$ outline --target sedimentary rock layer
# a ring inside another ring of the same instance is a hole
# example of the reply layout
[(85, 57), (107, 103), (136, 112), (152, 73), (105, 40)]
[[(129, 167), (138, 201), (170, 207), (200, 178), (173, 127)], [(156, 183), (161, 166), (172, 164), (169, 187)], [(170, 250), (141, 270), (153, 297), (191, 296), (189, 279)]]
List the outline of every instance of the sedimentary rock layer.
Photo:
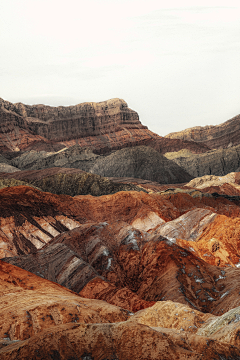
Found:
[(136, 112), (130, 109), (125, 101), (121, 99), (113, 99), (97, 103), (92, 102), (79, 104), (74, 106), (65, 106), (54, 107), (43, 105), (35, 105), (31, 106), (20, 103), (13, 104), (0, 98), (0, 117), (2, 125), (0, 129), (0, 151), (7, 151), (31, 150), (42, 151), (57, 151), (65, 147), (70, 147), (77, 144), (83, 147), (88, 147), (100, 154), (106, 153), (126, 147), (130, 147), (138, 145), (147, 145), (154, 148), (161, 153), (168, 151), (177, 151), (181, 149), (186, 148), (196, 153), (201, 153), (210, 149), (205, 145), (192, 142), (173, 139), (166, 139), (148, 130), (146, 126), (142, 125)]
[(31, 151), (14, 158), (11, 162), (12, 165), (21, 169), (35, 170), (53, 167), (62, 167), (77, 168), (85, 171), (103, 176), (112, 177), (116, 176), (121, 177), (134, 177), (154, 181), (161, 183), (178, 183), (190, 181), (192, 177), (183, 169), (173, 161), (167, 159), (161, 154), (152, 148), (145, 146), (140, 146), (118, 150), (109, 155), (102, 156), (97, 155), (87, 148), (82, 148), (78, 145), (62, 150), (56, 153), (39, 152)]
[(210, 175), (223, 176), (229, 173), (234, 172), (239, 168), (240, 164), (240, 145), (239, 145), (225, 149), (220, 149), (202, 154), (192, 154), (194, 155), (184, 157), (180, 155), (179, 157), (172, 158), (172, 161), (175, 161), (178, 165), (184, 169), (191, 175), (195, 178), (196, 177), (201, 177), (205, 175)]
[(187, 140), (190, 141), (199, 142), (206, 145), (211, 149), (224, 148), (230, 147), (235, 145), (239, 145), (240, 131), (240, 115), (238, 115), (233, 118), (219, 125), (213, 126), (205, 126), (203, 127), (199, 126), (191, 128), (178, 132), (171, 133), (166, 136), (166, 138)]

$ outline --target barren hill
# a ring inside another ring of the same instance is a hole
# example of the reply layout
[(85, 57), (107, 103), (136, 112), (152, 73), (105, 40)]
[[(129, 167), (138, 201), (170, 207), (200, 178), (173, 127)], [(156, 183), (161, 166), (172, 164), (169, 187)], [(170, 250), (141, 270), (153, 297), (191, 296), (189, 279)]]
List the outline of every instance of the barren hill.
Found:
[(240, 114), (231, 119), (219, 125), (213, 126), (203, 126), (205, 127), (199, 126), (190, 128), (178, 132), (174, 132), (167, 135), (166, 138), (177, 139), (192, 141), (207, 145), (211, 149), (225, 148), (240, 144)]

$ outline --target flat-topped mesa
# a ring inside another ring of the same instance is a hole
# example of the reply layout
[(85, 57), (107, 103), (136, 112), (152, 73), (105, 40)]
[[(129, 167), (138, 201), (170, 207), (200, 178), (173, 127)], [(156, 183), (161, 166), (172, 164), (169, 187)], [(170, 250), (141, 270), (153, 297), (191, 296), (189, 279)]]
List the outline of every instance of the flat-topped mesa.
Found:
[(190, 141), (198, 142), (206, 144), (209, 148), (213, 149), (218, 148), (225, 148), (240, 144), (239, 138), (240, 134), (240, 114), (221, 124), (215, 126), (211, 125), (202, 127), (203, 126), (198, 126), (186, 129), (178, 132), (174, 132), (167, 135), (166, 134), (166, 138), (187, 140)]
[(0, 99), (0, 104), (6, 109), (14, 112), (26, 119), (28, 125), (28, 129), (35, 134), (42, 136), (49, 140), (60, 141), (69, 140), (83, 137), (101, 135), (114, 132), (124, 128), (139, 129), (147, 129), (147, 127), (142, 125), (136, 112), (130, 109), (124, 100), (118, 98), (96, 103), (94, 102), (88, 102), (72, 106), (63, 106), (55, 107), (43, 105), (25, 105), (21, 103), (13, 104), (7, 101)]

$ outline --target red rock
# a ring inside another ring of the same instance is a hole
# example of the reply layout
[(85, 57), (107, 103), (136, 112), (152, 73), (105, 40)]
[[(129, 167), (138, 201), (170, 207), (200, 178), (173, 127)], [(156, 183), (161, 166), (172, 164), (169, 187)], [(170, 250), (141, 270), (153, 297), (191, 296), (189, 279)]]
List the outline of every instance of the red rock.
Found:
[(62, 324), (76, 322), (87, 323), (125, 321), (129, 316), (127, 311), (100, 301), (85, 299), (73, 292), (65, 288), (12, 265), (0, 261), (0, 315), (1, 319), (0, 334), (0, 338), (8, 338), (11, 340), (23, 340), (41, 332), (45, 329)]
[(104, 300), (113, 305), (121, 306), (123, 308), (135, 312), (145, 308), (147, 308), (155, 304), (155, 301), (147, 301), (143, 300), (133, 292), (127, 288), (118, 288), (109, 282), (107, 282), (100, 278), (95, 278), (89, 282), (80, 293), (79, 292), (80, 296), (87, 298), (92, 299)]
[(82, 147), (88, 147), (100, 154), (107, 153), (113, 150), (118, 150), (127, 147), (146, 145), (151, 147), (162, 153), (169, 151), (174, 151), (186, 148), (196, 153), (201, 153), (210, 149), (207, 146), (196, 143), (187, 141), (163, 138), (152, 132), (142, 125), (136, 112), (128, 108), (127, 103), (121, 99), (113, 99), (97, 103), (91, 102), (65, 107), (64, 106), (54, 107), (42, 105), (35, 105), (31, 106), (20, 103), (13, 104), (0, 98), (1, 113), (0, 117), (4, 124), (4, 128), (0, 129), (0, 147), (1, 151), (36, 150), (52, 151), (78, 144)]

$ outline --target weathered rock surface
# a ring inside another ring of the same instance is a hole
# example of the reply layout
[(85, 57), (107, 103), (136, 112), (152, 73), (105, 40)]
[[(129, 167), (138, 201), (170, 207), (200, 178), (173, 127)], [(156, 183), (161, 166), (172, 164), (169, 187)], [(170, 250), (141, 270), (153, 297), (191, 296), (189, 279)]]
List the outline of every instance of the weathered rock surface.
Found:
[(140, 129), (146, 129), (146, 127), (142, 126), (139, 120), (138, 115), (135, 111), (129, 109), (127, 104), (124, 100), (118, 99), (113, 99), (97, 103), (92, 102), (80, 104), (73, 106), (63, 107), (65, 106), (54, 107), (43, 105), (25, 105), (20, 103), (14, 104), (1, 99), (0, 104), (6, 109), (14, 112), (26, 119), (28, 126), (33, 133), (48, 139), (56, 141), (69, 140), (81, 137), (93, 136), (116, 131), (117, 127), (121, 127)]
[(220, 186), (227, 183), (231, 184), (238, 185), (240, 176), (235, 171), (224, 176), (206, 175), (201, 177), (195, 178), (188, 183), (187, 186), (196, 188), (201, 189), (211, 186)]
[(128, 108), (127, 103), (121, 99), (113, 99), (97, 103), (90, 102), (66, 107), (62, 106), (56, 107), (42, 105), (35, 105), (31, 106), (20, 103), (13, 104), (0, 98), (0, 106), (1, 110), (0, 117), (5, 126), (1, 129), (0, 127), (0, 151), (34, 150), (39, 151), (57, 151), (65, 147), (70, 147), (77, 144), (83, 147), (87, 147), (100, 154), (108, 153), (114, 150), (118, 150), (122, 148), (143, 145), (149, 146), (162, 153), (169, 151), (177, 151), (185, 148), (190, 150), (194, 153), (201, 153), (210, 149), (204, 144), (199, 144), (192, 141), (184, 141), (177, 139), (166, 139), (152, 132), (142, 125), (136, 112)]
[[(239, 204), (224, 197), (215, 197), (192, 187), (178, 189), (174, 188), (158, 194), (132, 191), (122, 192), (99, 197), (56, 195), (25, 186), (16, 186), (0, 190), (1, 250), (3, 256), (12, 256), (0, 261), (0, 292), (3, 288), (0, 307), (0, 359), (68, 359), (73, 358), (103, 359), (107, 358), (122, 359), (236, 359), (240, 358), (239, 341), (240, 298), (239, 239), (240, 217)], [(25, 171), (26, 181), (45, 180), (46, 171)], [(66, 175), (78, 176), (82, 173), (75, 169), (66, 169)], [(238, 184), (238, 174), (230, 174), (227, 178)], [(6, 181), (19, 181), (12, 178), (15, 174), (6, 174)], [(32, 274), (11, 265), (15, 264), (36, 274)], [(52, 176), (58, 175), (58, 169), (50, 169)], [(144, 308), (133, 316), (122, 307), (134, 312)], [(66, 288), (79, 292), (81, 297)], [(197, 179), (195, 185), (205, 182)], [(208, 181), (225, 181), (212, 178)], [(24, 172), (18, 172), (19, 180)], [(44, 279), (55, 281), (58, 285)]]
[[(239, 269), (221, 268), (209, 264), (195, 256), (194, 251), (184, 249), (173, 241), (167, 239), (158, 234), (150, 234), (142, 232), (123, 222), (86, 224), (57, 236), (45, 247), (31, 255), (5, 259), (5, 261), (31, 271), (38, 275), (55, 281), (75, 291), (79, 291), (82, 296), (105, 300), (116, 305), (135, 311), (151, 305), (156, 301), (163, 300), (171, 300), (187, 305), (200, 311), (221, 314), (226, 311), (240, 305), (240, 299), (236, 295), (240, 290)], [(128, 299), (124, 299), (124, 295), (128, 295)]]
[(33, 146), (37, 142), (45, 142), (45, 139), (41, 136), (32, 133), (28, 127), (27, 122), (24, 118), (16, 113), (1, 106), (2, 99), (0, 99), (0, 117), (1, 121), (0, 134), (0, 152), (11, 151), (18, 151), (21, 149), (27, 148)]
[(62, 325), (44, 331), (40, 334), (29, 339), (1, 350), (0, 354), (3, 360), (17, 359), (20, 357), (24, 360), (31, 358), (48, 359), (86, 359), (90, 360), (113, 359), (126, 360), (135, 359), (141, 360), (145, 359), (178, 360), (182, 359), (197, 360), (203, 359), (210, 360), (223, 359), (236, 360), (240, 360), (240, 352), (238, 348), (223, 342), (217, 341), (207, 337), (188, 334), (181, 334), (173, 330), (151, 327), (137, 323), (133, 320), (120, 323), (112, 324), (70, 324)]
[(104, 176), (116, 177), (117, 176), (139, 178), (154, 181), (161, 183), (177, 183), (186, 182), (190, 175), (178, 166), (178, 167), (173, 166), (175, 163), (167, 159), (156, 151), (146, 146), (139, 147), (123, 149), (113, 153), (106, 157), (98, 158), (96, 162), (89, 171)]
[(181, 167), (187, 171), (191, 176), (196, 177), (200, 177), (206, 175), (210, 175), (223, 176), (229, 173), (234, 172), (239, 168), (240, 164), (240, 145), (239, 145), (225, 149), (220, 149), (202, 154), (193, 154), (192, 156), (180, 157), (176, 157), (171, 160), (174, 161)]
[(13, 173), (14, 173), (18, 171), (19, 171), (21, 170), (13, 166), (9, 165), (5, 163), (0, 163), (0, 172)]
[(212, 149), (232, 147), (231, 146), (239, 145), (240, 133), (240, 115), (238, 115), (233, 118), (219, 125), (213, 126), (205, 126), (203, 127), (199, 126), (191, 128), (178, 132), (167, 134), (166, 138), (187, 140), (190, 141), (199, 142), (206, 145)]
[(3, 125), (0, 130), (0, 149), (3, 151), (18, 151), (24, 149), (30, 149), (50, 151), (58, 150), (64, 147), (63, 142), (67, 147), (78, 144), (82, 147), (89, 147), (100, 152), (107, 152), (127, 146), (141, 145), (152, 138), (159, 137), (147, 129), (147, 127), (142, 125), (136, 112), (128, 108), (126, 101), (119, 99), (113, 99), (98, 103), (85, 103), (74, 106), (64, 107), (65, 106), (55, 107), (40, 105), (35, 105), (31, 106), (20, 103), (13, 104), (0, 98), (0, 106), (1, 110), (0, 117)]
[(73, 292), (59, 285), (41, 278), (31, 273), (9, 264), (0, 261), (0, 304), (1, 323), (0, 330), (0, 339), (7, 338), (11, 340), (24, 340), (52, 326), (68, 323), (74, 323), (78, 322), (85, 323), (108, 322), (123, 321), (128, 319), (129, 315), (128, 311), (116, 307), (100, 301), (85, 299)]
[(162, 183), (171, 183), (188, 182), (192, 177), (174, 162), (165, 158), (162, 154), (160, 154), (155, 150), (149, 147), (144, 146), (128, 148), (116, 151), (109, 155), (103, 156), (96, 155), (89, 149), (78, 146), (74, 146), (67, 149), (60, 150), (58, 153), (35, 152), (33, 151), (24, 153), (20, 156), (13, 159), (11, 164), (23, 170), (25, 169), (34, 170), (55, 167), (62, 167), (77, 168), (89, 172), (103, 176), (118, 177), (132, 177), (155, 181)]
[(20, 171), (16, 176), (7, 174), (0, 173), (0, 185), (1, 183), (1, 178), (6, 179), (24, 179), (26, 182), (18, 185), (30, 185), (38, 188), (42, 190), (56, 194), (63, 194), (72, 196), (79, 195), (85, 195), (89, 194), (94, 196), (98, 196), (116, 193), (119, 191), (145, 191), (141, 187), (128, 183), (114, 182), (98, 175), (88, 173), (78, 169), (59, 168), (55, 167), (55, 168), (46, 169), (44, 170)]

